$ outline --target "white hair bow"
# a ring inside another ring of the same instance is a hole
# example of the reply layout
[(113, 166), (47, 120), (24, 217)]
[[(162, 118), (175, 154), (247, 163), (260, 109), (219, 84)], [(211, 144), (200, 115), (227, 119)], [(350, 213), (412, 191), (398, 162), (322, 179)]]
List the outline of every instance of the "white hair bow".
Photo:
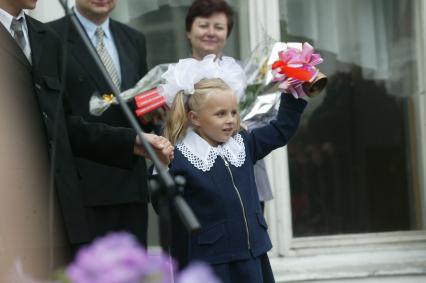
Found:
[(175, 96), (179, 91), (183, 90), (186, 95), (192, 95), (194, 92), (194, 85), (203, 79), (209, 79), (218, 78), (223, 80), (237, 95), (238, 99), (242, 97), (246, 84), (245, 74), (241, 66), (231, 57), (224, 56), (219, 59), (218, 60), (214, 54), (211, 54), (206, 56), (200, 61), (193, 58), (181, 59), (178, 63), (169, 65), (168, 69), (162, 76), (165, 83), (159, 86), (159, 93), (165, 97), (167, 105), (171, 106)]

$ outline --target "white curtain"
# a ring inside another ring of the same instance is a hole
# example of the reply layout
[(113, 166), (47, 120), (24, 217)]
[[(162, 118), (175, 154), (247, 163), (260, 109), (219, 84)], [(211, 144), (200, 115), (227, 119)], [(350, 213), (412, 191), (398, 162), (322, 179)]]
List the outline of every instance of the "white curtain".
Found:
[(415, 42), (414, 34), (414, 0), (401, 1), (397, 0), (280, 0), (280, 19), (285, 21), (286, 34), (294, 36), (300, 36), (312, 42), (317, 49), (335, 53), (337, 61), (356, 65), (362, 67), (363, 75), (366, 79), (384, 80), (389, 91), (396, 95), (412, 95), (414, 83)]

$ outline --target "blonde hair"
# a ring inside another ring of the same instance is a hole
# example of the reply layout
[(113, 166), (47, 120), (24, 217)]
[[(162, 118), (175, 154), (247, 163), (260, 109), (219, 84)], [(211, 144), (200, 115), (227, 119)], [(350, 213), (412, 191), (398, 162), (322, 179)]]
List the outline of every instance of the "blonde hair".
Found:
[[(164, 136), (174, 145), (185, 135), (190, 123), (188, 116), (188, 111), (196, 111), (200, 109), (209, 93), (220, 90), (223, 91), (233, 91), (222, 79), (214, 78), (216, 79), (203, 79), (194, 85), (194, 94), (188, 96), (182, 91), (178, 92), (175, 97), (171, 106), (166, 122), (164, 130)], [(238, 112), (236, 130), (234, 134), (240, 130), (240, 117)]]

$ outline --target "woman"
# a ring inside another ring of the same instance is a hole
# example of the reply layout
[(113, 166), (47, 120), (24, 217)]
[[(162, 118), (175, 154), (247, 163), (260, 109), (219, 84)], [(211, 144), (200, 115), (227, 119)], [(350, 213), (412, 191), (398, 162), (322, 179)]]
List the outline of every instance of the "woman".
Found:
[[(214, 54), (220, 57), (227, 40), (232, 30), (234, 21), (233, 18), (234, 13), (231, 7), (223, 0), (195, 0), (188, 10), (185, 23), (186, 27), (186, 35), (189, 41), (193, 59), (202, 60), (207, 54)], [(261, 202), (262, 210), (264, 209), (264, 202), (273, 199), (272, 191), (266, 171), (264, 159), (258, 161), (254, 167), (255, 171), (255, 175), (259, 196)]]
[(224, 0), (195, 0), (189, 9), (186, 18), (186, 34), (192, 50), (192, 56), (201, 61), (205, 55), (212, 54), (220, 56), (233, 27), (233, 10)]

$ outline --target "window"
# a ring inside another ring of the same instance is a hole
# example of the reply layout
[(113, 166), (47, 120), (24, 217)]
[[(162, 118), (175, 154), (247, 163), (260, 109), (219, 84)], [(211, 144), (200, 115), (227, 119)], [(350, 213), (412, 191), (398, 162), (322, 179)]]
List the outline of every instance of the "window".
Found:
[[(425, 16), (422, 1), (368, 0), (279, 0), (266, 3), (270, 6), (278, 5), (279, 23), (265, 20), (268, 32), (287, 42), (309, 42), (321, 53), (325, 61), (319, 68), (328, 75), (329, 83), (324, 92), (311, 100), (303, 116), (299, 130), (287, 147), (287, 151), (276, 151), (267, 162), (274, 189), (275, 198), (267, 209), (274, 249), (271, 253), (278, 281), (288, 282), (292, 280), (352, 277), (379, 274), (425, 274), (425, 268), (408, 272), (406, 268), (425, 261), (425, 256), (415, 259), (418, 251), (425, 255), (426, 233), (426, 190), (424, 178), (425, 109), (423, 65), (425, 61), (423, 53), (425, 38), (423, 30)], [(408, 256), (401, 266), (400, 258)]]
[(307, 41), (312, 43), (324, 57), (325, 63), (320, 67), (328, 74), (329, 83), (325, 92), (311, 102), (297, 135), (288, 146), (293, 226), (294, 236), (326, 235), (410, 230), (423, 229), (421, 190), (417, 177), (417, 159), (419, 151), (416, 144), (416, 112), (414, 98), (418, 93), (417, 83), (418, 79), (414, 14), (414, 1), (382, 1), (378, 0), (362, 1), (306, 1), (280, 0), (281, 37), (287, 41)]

